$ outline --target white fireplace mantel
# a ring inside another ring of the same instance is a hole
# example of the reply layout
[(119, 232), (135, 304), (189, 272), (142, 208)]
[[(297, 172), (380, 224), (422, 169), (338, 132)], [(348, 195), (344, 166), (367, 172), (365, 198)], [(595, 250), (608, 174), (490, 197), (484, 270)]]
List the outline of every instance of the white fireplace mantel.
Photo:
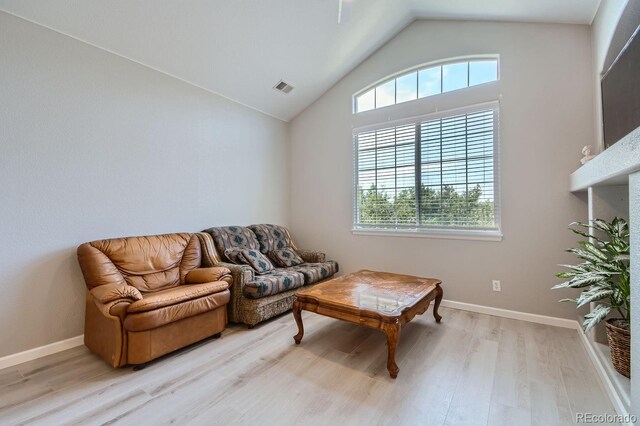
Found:
[(631, 375), (634, 379), (630, 381), (614, 372), (607, 358), (608, 350), (597, 330), (589, 337), (590, 343), (600, 355), (601, 366), (600, 371), (605, 373), (603, 379), (614, 400), (620, 401), (622, 410), (635, 415), (640, 415), (640, 354), (640, 282), (640, 220), (640, 126), (621, 140), (572, 173), (570, 177), (570, 191), (575, 193), (588, 192), (589, 219), (592, 220), (597, 217), (611, 219), (613, 215), (628, 218), (629, 222), (631, 249), (631, 327), (632, 331), (631, 354)]
[(605, 185), (623, 185), (628, 184), (629, 176), (634, 173), (640, 171), (640, 126), (637, 129), (578, 169), (570, 175), (570, 191), (574, 192), (585, 191), (590, 187)]

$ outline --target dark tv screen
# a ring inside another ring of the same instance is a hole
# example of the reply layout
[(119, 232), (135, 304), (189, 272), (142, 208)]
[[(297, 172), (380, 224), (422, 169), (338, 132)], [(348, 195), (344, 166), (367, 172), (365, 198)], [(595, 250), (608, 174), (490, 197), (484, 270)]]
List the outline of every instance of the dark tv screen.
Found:
[(631, 39), (601, 81), (602, 93), (603, 122), (604, 140), (605, 146), (609, 147), (640, 126), (640, 36), (637, 29)]

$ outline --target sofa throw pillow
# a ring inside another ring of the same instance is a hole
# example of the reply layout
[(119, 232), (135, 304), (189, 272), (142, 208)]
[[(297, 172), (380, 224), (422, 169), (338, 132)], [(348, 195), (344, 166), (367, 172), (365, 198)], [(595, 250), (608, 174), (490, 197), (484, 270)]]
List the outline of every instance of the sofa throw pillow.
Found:
[(290, 267), (299, 265), (304, 263), (303, 259), (299, 256), (295, 250), (290, 247), (286, 247), (288, 248), (276, 249), (269, 252), (269, 256), (278, 266), (285, 267)]
[(241, 256), (241, 254), (243, 249), (241, 248), (229, 248), (224, 251), (224, 254), (227, 259), (231, 262), (235, 264), (245, 264), (244, 260)]
[(259, 250), (255, 249), (246, 249), (241, 251), (241, 256), (245, 263), (252, 267), (256, 272), (260, 274), (268, 272), (274, 269), (274, 267), (267, 257), (264, 256)]

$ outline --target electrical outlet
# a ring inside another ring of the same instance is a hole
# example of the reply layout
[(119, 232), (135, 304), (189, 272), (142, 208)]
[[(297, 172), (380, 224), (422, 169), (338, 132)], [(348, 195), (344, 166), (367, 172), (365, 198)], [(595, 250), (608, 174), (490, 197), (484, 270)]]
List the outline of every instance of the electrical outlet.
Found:
[(499, 280), (494, 280), (492, 281), (493, 291), (501, 291), (501, 284)]

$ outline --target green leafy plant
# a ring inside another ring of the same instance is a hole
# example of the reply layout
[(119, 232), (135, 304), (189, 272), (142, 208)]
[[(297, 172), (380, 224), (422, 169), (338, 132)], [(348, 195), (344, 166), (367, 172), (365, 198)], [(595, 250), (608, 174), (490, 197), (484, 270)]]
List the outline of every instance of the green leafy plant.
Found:
[(585, 332), (601, 321), (612, 311), (619, 313), (623, 324), (627, 329), (630, 323), (630, 272), (629, 268), (630, 258), (629, 230), (626, 220), (616, 217), (610, 222), (599, 219), (593, 220), (591, 225), (577, 222), (571, 224), (569, 230), (589, 240), (578, 242), (579, 247), (566, 250), (578, 256), (583, 262), (577, 265), (561, 265), (571, 270), (557, 274), (557, 278), (568, 280), (551, 288), (553, 289), (568, 288), (585, 288), (578, 298), (559, 300), (563, 302), (575, 302), (578, 308), (592, 302), (598, 302), (597, 306), (585, 316), (583, 326)]

